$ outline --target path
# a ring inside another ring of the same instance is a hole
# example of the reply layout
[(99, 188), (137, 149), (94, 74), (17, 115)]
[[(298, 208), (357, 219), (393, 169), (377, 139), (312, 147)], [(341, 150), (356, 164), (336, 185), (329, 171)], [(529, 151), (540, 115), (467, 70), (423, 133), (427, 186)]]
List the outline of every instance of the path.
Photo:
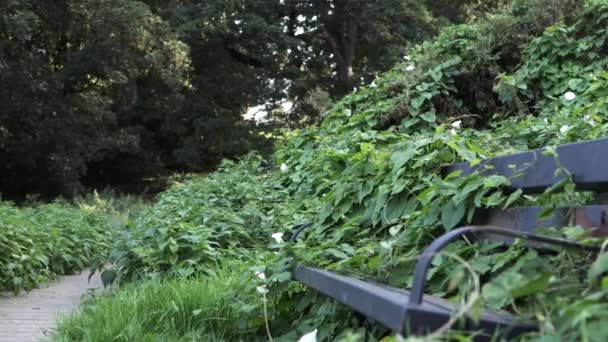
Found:
[(17, 296), (0, 294), (0, 342), (37, 342), (49, 335), (50, 331), (54, 328), (58, 315), (67, 313), (77, 308), (80, 303), (82, 295), (87, 293), (88, 288), (103, 288), (100, 276), (95, 276), (88, 282), (89, 270), (83, 270), (82, 274), (61, 277), (56, 281), (50, 283), (49, 287), (35, 290), (29, 293), (23, 293)]

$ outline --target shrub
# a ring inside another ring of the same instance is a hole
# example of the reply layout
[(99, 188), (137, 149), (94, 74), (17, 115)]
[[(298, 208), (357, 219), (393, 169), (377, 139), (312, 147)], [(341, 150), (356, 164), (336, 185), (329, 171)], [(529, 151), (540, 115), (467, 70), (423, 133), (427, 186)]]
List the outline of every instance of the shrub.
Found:
[(268, 176), (263, 159), (257, 155), (252, 155), (239, 163), (225, 161), (219, 171), (204, 178), (197, 178), (176, 186), (161, 195), (155, 205), (142, 213), (141, 217), (123, 232), (112, 253), (120, 279), (131, 279), (140, 277), (169, 276), (187, 276), (216, 266), (221, 258), (230, 256), (236, 259), (247, 258), (253, 249), (266, 247), (272, 241), (271, 236), (274, 232), (280, 232), (290, 225), (307, 215), (307, 201), (301, 202), (290, 207), (282, 204), (293, 203), (288, 194), (273, 177)]
[(19, 208), (8, 202), (0, 202), (0, 262), (0, 288), (19, 292), (23, 290), (30, 290), (57, 275), (72, 274), (81, 270), (103, 256), (107, 252), (112, 233), (105, 215), (95, 211), (86, 211), (70, 205), (59, 203), (35, 206), (28, 208)]

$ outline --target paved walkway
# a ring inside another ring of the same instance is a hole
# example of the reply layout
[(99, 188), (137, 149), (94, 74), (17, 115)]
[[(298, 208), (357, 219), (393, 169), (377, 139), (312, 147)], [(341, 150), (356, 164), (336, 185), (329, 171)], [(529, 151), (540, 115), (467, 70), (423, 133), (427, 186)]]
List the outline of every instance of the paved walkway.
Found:
[(82, 274), (62, 277), (50, 283), (48, 287), (34, 290), (28, 293), (23, 293), (17, 296), (9, 294), (0, 294), (0, 342), (31, 342), (43, 340), (50, 332), (54, 328), (58, 315), (67, 313), (78, 307), (82, 295), (87, 293), (89, 288), (103, 288), (99, 275), (94, 276), (89, 284), (88, 280), (89, 270), (83, 270)]

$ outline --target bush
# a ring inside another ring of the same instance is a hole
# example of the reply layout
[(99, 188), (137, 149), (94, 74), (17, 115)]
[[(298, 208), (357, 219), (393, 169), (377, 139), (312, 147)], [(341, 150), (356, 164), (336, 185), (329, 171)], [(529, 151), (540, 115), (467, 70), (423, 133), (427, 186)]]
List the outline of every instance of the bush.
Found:
[(263, 164), (267, 163), (259, 155), (252, 155), (239, 163), (225, 161), (218, 172), (204, 178), (197, 178), (176, 186), (161, 195), (155, 205), (142, 213), (141, 217), (125, 230), (116, 243), (112, 255), (121, 280), (143, 277), (166, 276), (187, 276), (199, 272), (203, 272), (218, 265), (220, 259), (230, 256), (236, 259), (248, 258), (252, 250), (267, 247), (272, 240), (271, 235), (284, 229), (307, 215), (307, 200), (291, 207), (282, 205), (293, 201), (286, 190), (282, 189), (273, 177), (269, 177)]
[(106, 216), (93, 210), (82, 210), (71, 205), (59, 203), (35, 206), (28, 208), (19, 208), (8, 202), (0, 202), (0, 262), (0, 288), (19, 292), (23, 290), (30, 290), (47, 281), (57, 275), (72, 274), (78, 272), (106, 254), (111, 240), (112, 232)]

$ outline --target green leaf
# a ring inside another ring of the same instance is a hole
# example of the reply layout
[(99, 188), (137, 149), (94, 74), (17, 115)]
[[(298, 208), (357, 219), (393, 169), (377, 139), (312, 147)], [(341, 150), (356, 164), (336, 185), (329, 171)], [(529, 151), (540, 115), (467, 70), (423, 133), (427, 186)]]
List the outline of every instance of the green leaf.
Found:
[(345, 253), (342, 251), (335, 248), (331, 248), (327, 250), (327, 251), (335, 257), (339, 259), (347, 259), (349, 256)]
[(546, 220), (551, 218), (554, 216), (555, 208), (553, 207), (544, 207), (538, 215), (537, 220), (541, 221), (542, 220)]
[(508, 198), (504, 206), (503, 205), (503, 209), (505, 209), (507, 208), (522, 196), (523, 192), (521, 189), (518, 189), (518, 190), (512, 193)]
[(285, 271), (274, 275), (273, 274), (272, 279), (279, 282), (283, 282), (291, 279), (291, 274), (289, 271)]
[(104, 287), (106, 287), (112, 284), (115, 280), (117, 276), (117, 272), (115, 270), (111, 269), (106, 269), (108, 270), (104, 270), (101, 274), (101, 279)]
[(397, 151), (393, 153), (391, 157), (391, 161), (393, 162), (393, 168), (394, 170), (399, 169), (405, 165), (414, 155), (416, 151), (413, 144), (408, 144), (405, 150), (401, 151)]
[(413, 99), (412, 98), (411, 105), (413, 109), (419, 109), (423, 105), (426, 100), (426, 98), (422, 96), (420, 96)]
[(332, 204), (326, 203), (321, 210), (319, 216), (319, 221), (321, 222), (325, 222), (325, 221), (331, 214), (333, 210), (333, 206), (330, 205)]
[(448, 203), (443, 206), (441, 213), (441, 220), (442, 224), (446, 230), (450, 230), (460, 223), (464, 219), (465, 211), (466, 207), (464, 203), (460, 203), (459, 205), (455, 205), (452, 201), (448, 201)]
[(436, 114), (433, 112), (426, 112), (422, 114), (421, 115), (420, 117), (425, 121), (432, 123), (436, 122)]
[(588, 281), (591, 282), (601, 275), (608, 271), (608, 252), (606, 252), (599, 255), (599, 256), (593, 263), (590, 268), (588, 272)]
[(396, 196), (394, 196), (390, 199), (385, 207), (383, 216), (387, 223), (395, 222), (404, 212), (407, 206), (408, 202), (408, 198), (407, 194), (403, 193)]
[(463, 172), (462, 170), (456, 170), (447, 175), (444, 180), (450, 180), (450, 179), (459, 177)]
[(511, 297), (516, 298), (531, 295), (536, 293), (540, 293), (545, 291), (548, 286), (550, 282), (551, 274), (542, 274), (520, 286), (516, 287), (511, 290)]

